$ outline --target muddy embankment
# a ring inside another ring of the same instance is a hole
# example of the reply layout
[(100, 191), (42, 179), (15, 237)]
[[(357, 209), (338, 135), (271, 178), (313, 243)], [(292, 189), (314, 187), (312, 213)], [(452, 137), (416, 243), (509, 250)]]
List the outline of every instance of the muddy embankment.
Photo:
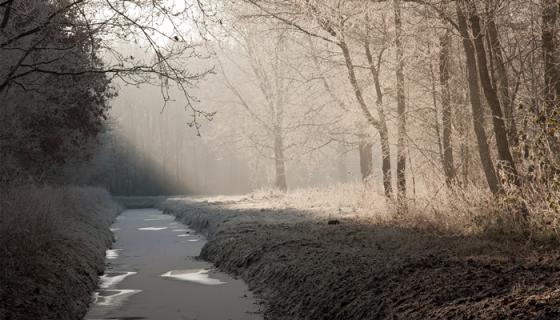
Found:
[(208, 235), (210, 240), (202, 250), (201, 257), (214, 263), (218, 268), (243, 278), (255, 292), (267, 301), (266, 317), (270, 319), (560, 319), (560, 255), (556, 252), (539, 250), (518, 244), (493, 242), (485, 239), (437, 235), (373, 224), (354, 219), (341, 219), (339, 224), (328, 225), (325, 219), (306, 213), (254, 208), (244, 210), (227, 203), (190, 202), (176, 200), (163, 203), (165, 212), (176, 215), (179, 220)]
[(53, 188), (47, 187), (30, 187), (11, 191), (2, 195), (1, 199), (0, 240), (0, 319), (5, 320), (51, 320), (82, 319), (91, 301), (91, 295), (97, 286), (98, 276), (103, 272), (105, 251), (112, 244), (112, 234), (109, 227), (122, 207), (114, 202), (106, 191), (98, 188), (76, 187)]

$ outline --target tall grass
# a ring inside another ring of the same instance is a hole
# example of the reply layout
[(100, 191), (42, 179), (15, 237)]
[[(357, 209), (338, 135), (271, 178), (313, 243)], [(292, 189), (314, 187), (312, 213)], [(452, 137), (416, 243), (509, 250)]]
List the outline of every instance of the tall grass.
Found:
[(261, 188), (247, 195), (244, 200), (264, 202), (273, 207), (288, 207), (300, 209), (323, 209), (340, 210), (346, 212), (354, 212), (360, 208), (368, 208), (369, 210), (382, 211), (387, 209), (385, 198), (378, 191), (366, 188), (360, 183), (341, 183), (327, 186), (302, 188), (292, 189), (285, 193), (279, 190), (272, 188)]
[(522, 189), (508, 188), (498, 196), (492, 194), (489, 190), (475, 186), (456, 186), (452, 189), (444, 187), (423, 190), (417, 193), (415, 198), (408, 199), (406, 214), (398, 214), (395, 202), (384, 197), (381, 191), (366, 187), (359, 182), (321, 187), (294, 189), (284, 193), (275, 189), (260, 189), (246, 196), (245, 201), (258, 202), (262, 205), (277, 208), (287, 207), (305, 210), (316, 209), (317, 213), (332, 216), (338, 214), (342, 217), (352, 217), (373, 223), (382, 223), (434, 232), (481, 236), (524, 241), (560, 241), (560, 191), (538, 184), (525, 184)]

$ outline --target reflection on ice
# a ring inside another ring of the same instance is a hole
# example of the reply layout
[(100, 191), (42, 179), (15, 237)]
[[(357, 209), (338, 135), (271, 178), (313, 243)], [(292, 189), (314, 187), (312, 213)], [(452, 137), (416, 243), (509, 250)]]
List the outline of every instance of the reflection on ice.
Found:
[(172, 232), (186, 232), (189, 230), (185, 229), (173, 229)]
[(176, 236), (180, 237), (187, 237), (191, 235), (188, 234), (180, 234)]
[(175, 270), (167, 272), (161, 275), (163, 277), (167, 277), (190, 282), (206, 285), (218, 285), (227, 283), (218, 279), (210, 278), (208, 273), (210, 272), (206, 269), (198, 269), (192, 270)]
[(142, 230), (155, 231), (164, 230), (169, 228), (167, 227), (142, 227), (144, 228), (140, 228), (137, 230)]

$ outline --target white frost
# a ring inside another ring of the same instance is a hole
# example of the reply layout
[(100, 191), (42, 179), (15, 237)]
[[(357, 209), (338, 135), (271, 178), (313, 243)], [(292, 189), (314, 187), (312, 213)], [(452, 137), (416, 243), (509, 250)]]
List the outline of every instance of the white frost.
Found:
[(104, 290), (100, 292), (95, 292), (94, 298), (95, 304), (103, 306), (114, 306), (121, 305), (124, 301), (124, 300), (133, 295), (142, 291), (142, 290), (123, 289), (115, 290)]
[(119, 254), (118, 252), (122, 250), (123, 249), (109, 249), (107, 250), (106, 251), (106, 259), (113, 260), (118, 258)]
[(201, 269), (197, 270), (175, 270), (167, 272), (160, 276), (165, 277), (173, 278), (179, 280), (191, 282), (200, 284), (209, 285), (219, 285), (227, 283), (218, 279), (210, 278), (207, 269)]
[(136, 272), (123, 272), (121, 273), (105, 274), (100, 277), (101, 283), (99, 288), (106, 289), (114, 286), (125, 279), (128, 276), (136, 274)]
[(151, 231), (156, 231), (168, 229), (168, 227), (144, 227), (142, 228), (138, 228), (138, 230)]

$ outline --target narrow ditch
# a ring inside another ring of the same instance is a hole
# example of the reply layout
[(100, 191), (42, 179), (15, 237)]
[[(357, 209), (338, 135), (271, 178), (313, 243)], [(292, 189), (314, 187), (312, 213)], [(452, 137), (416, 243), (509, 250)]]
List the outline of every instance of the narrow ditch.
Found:
[(99, 288), (94, 295), (92, 305), (84, 320), (117, 319), (154, 319), (179, 320), (190, 319), (205, 320), (236, 319), (243, 320), (262, 319), (257, 302), (242, 280), (233, 278), (214, 269), (210, 263), (196, 259), (206, 242), (204, 237), (157, 209), (131, 209), (123, 212), (111, 228), (116, 239), (112, 249), (106, 251), (106, 273), (100, 277)]

